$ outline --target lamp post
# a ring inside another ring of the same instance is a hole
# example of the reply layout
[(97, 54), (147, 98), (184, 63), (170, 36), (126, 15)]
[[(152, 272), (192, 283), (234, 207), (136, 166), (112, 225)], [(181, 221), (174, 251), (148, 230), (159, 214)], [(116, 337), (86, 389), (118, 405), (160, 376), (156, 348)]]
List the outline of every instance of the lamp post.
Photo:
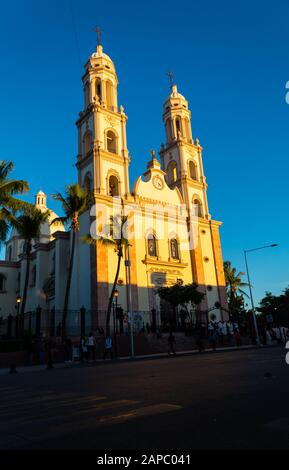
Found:
[(22, 299), (20, 295), (18, 295), (16, 299), (17, 316), (16, 319), (16, 337), (18, 337), (19, 333), (19, 328), (21, 331), (21, 325), (19, 325), (19, 314), (20, 306)]
[(115, 289), (113, 295), (115, 298), (115, 302), (113, 311), (114, 315), (113, 314), (114, 330), (114, 344), (115, 356), (117, 359), (117, 350), (116, 333), (116, 320), (117, 304), (117, 300), (119, 293), (117, 289)]
[(244, 250), (244, 254), (246, 267), (248, 283), (249, 287), (250, 295), (252, 310), (254, 325), (255, 330), (256, 334), (256, 340), (258, 346), (260, 343), (260, 339), (258, 329), (256, 316), (254, 303), (249, 273), (247, 257), (247, 253), (267, 248), (277, 247), (279, 245), (277, 244), (270, 244), (272, 245), (268, 245), (252, 249), (246, 250)]
[(133, 319), (132, 304), (131, 282), (131, 269), (130, 250), (130, 246), (128, 243), (126, 255), (125, 266), (127, 269), (127, 274), (128, 284), (127, 293), (128, 319), (130, 327), (130, 343), (131, 355), (131, 359), (134, 359), (134, 332), (133, 323), (134, 317)]

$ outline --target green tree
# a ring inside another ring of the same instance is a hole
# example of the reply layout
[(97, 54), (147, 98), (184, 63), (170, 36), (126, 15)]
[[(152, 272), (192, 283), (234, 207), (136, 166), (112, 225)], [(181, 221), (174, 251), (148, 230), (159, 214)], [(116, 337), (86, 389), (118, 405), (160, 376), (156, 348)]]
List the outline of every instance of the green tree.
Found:
[(50, 211), (41, 212), (41, 211), (33, 206), (31, 206), (26, 208), (18, 217), (10, 216), (10, 222), (16, 229), (20, 237), (24, 239), (24, 253), (26, 260), (25, 278), (24, 285), (23, 295), (21, 307), (21, 315), (20, 313), (21, 321), (21, 325), (23, 325), (23, 322), (26, 305), (28, 288), (29, 277), (31, 256), (32, 246), (32, 241), (39, 239), (41, 231), (41, 227), (43, 223), (47, 221), (50, 214)]
[(246, 274), (243, 272), (237, 272), (237, 269), (232, 267), (231, 261), (224, 261), (224, 271), (226, 284), (227, 296), (228, 300), (229, 310), (233, 313), (238, 310), (238, 305), (240, 305), (241, 299), (239, 298), (244, 296), (248, 297), (247, 293), (241, 288), (250, 285), (242, 281), (242, 277)]
[(23, 180), (16, 180), (11, 178), (11, 173), (14, 167), (13, 163), (2, 160), (0, 163), (0, 242), (4, 242), (6, 238), (13, 219), (13, 214), (18, 210), (24, 208), (28, 204), (14, 197), (15, 195), (24, 193), (29, 190), (29, 186), (27, 182)]
[(270, 292), (266, 292), (265, 296), (260, 302), (259, 306), (257, 310), (260, 314), (264, 316), (265, 321), (267, 315), (272, 315), (275, 324), (279, 324), (283, 326), (289, 326), (289, 287), (284, 290), (282, 294), (278, 296), (274, 295)]
[(169, 287), (161, 287), (157, 289), (157, 292), (162, 299), (169, 303), (173, 307), (175, 315), (179, 305), (186, 312), (186, 316), (191, 317), (188, 307), (189, 303), (195, 306), (200, 304), (203, 300), (204, 294), (198, 290), (198, 285), (195, 283), (184, 285), (177, 283)]
[(109, 299), (106, 317), (106, 335), (110, 337), (110, 324), (111, 312), (113, 303), (114, 293), (118, 280), (120, 271), (121, 261), (124, 255), (124, 249), (129, 246), (129, 242), (127, 236), (126, 229), (127, 231), (127, 223), (128, 217), (121, 215), (117, 215), (110, 218), (110, 222), (108, 226), (104, 227), (104, 231), (107, 235), (98, 237), (97, 239), (93, 238), (90, 234), (83, 237), (83, 241), (89, 244), (97, 245), (97, 243), (101, 243), (109, 247), (113, 247), (117, 257), (117, 266), (113, 284)]
[(79, 217), (87, 210), (91, 196), (88, 191), (77, 184), (72, 184), (66, 186), (64, 195), (57, 193), (53, 195), (53, 198), (61, 203), (64, 212), (64, 216), (55, 218), (50, 224), (53, 224), (61, 222), (67, 226), (68, 226), (72, 233), (72, 237), (70, 251), (69, 267), (65, 293), (64, 302), (62, 321), (62, 338), (64, 339), (66, 335), (66, 323), (67, 319), (69, 298), (71, 285), (71, 281), (73, 269), (74, 258), (76, 239), (76, 234), (80, 229)]

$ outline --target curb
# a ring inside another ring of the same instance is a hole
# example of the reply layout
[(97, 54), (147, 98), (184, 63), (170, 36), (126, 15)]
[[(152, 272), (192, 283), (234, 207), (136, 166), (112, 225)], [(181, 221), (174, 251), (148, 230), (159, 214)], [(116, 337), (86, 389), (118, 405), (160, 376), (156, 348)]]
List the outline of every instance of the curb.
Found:
[[(165, 359), (171, 357), (175, 358), (195, 355), (199, 356), (210, 354), (218, 354), (226, 352), (234, 352), (238, 351), (275, 348), (276, 347), (283, 347), (279, 344), (267, 346), (261, 345), (247, 345), (236, 347), (237, 346), (218, 348), (214, 351), (208, 348), (202, 351), (201, 353), (197, 350), (178, 351), (175, 356), (170, 356), (166, 353), (159, 353), (144, 355), (139, 355), (132, 358), (129, 356), (121, 357), (114, 360), (104, 361), (106, 360), (98, 359), (94, 362), (88, 363), (73, 362), (65, 364), (66, 363), (57, 363), (53, 365), (53, 370), (64, 369), (80, 366), (88, 366), (103, 365), (121, 363), (141, 361), (147, 361), (161, 359)], [(48, 369), (47, 364), (42, 365), (26, 366), (19, 367), (15, 372), (21, 373), (38, 372), (44, 371)], [(0, 368), (0, 376), (10, 375), (9, 367), (7, 368)]]

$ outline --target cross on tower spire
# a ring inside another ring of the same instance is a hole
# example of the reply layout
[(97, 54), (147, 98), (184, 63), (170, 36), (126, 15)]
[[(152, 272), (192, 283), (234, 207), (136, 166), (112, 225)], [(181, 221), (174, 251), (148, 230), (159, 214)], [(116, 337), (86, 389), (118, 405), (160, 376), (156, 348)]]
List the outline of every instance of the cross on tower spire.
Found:
[(168, 73), (167, 71), (167, 75), (169, 78), (170, 86), (172, 89), (173, 84), (174, 86), (173, 77), (173, 72), (169, 71)]
[(97, 34), (97, 44), (98, 46), (101, 45), (101, 30), (99, 26), (96, 26), (93, 31)]

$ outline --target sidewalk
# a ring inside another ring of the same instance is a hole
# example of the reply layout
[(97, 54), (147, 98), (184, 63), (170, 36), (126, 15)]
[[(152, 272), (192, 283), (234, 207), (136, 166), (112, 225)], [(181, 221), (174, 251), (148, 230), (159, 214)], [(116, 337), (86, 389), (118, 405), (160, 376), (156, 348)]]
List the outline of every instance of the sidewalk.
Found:
[[(223, 347), (217, 348), (215, 352), (211, 349), (206, 349), (200, 354), (198, 350), (182, 351), (178, 351), (175, 357), (195, 355), (201, 356), (200, 355), (209, 353), (216, 354), (223, 352), (231, 352), (243, 350), (264, 348), (268, 348), (280, 346), (279, 344), (269, 346), (259, 345), (261, 346), (253, 345), (247, 345), (241, 346)], [(130, 356), (117, 358), (117, 361), (113, 360), (109, 360), (105, 361), (102, 359), (98, 359), (95, 361), (87, 363), (81, 363), (78, 361), (67, 363), (56, 363), (53, 365), (53, 369), (48, 369), (49, 371), (55, 369), (61, 369), (79, 366), (83, 365), (91, 366), (97, 364), (109, 364), (119, 362), (126, 362), (132, 360)], [(41, 372), (47, 369), (46, 363), (42, 365), (38, 365), (17, 367), (17, 373)], [(133, 360), (135, 361), (142, 360), (150, 360), (163, 358), (167, 358), (169, 357), (167, 353), (153, 353), (155, 354), (141, 355), (135, 356)], [(9, 374), (10, 368), (0, 368), (0, 376)]]

